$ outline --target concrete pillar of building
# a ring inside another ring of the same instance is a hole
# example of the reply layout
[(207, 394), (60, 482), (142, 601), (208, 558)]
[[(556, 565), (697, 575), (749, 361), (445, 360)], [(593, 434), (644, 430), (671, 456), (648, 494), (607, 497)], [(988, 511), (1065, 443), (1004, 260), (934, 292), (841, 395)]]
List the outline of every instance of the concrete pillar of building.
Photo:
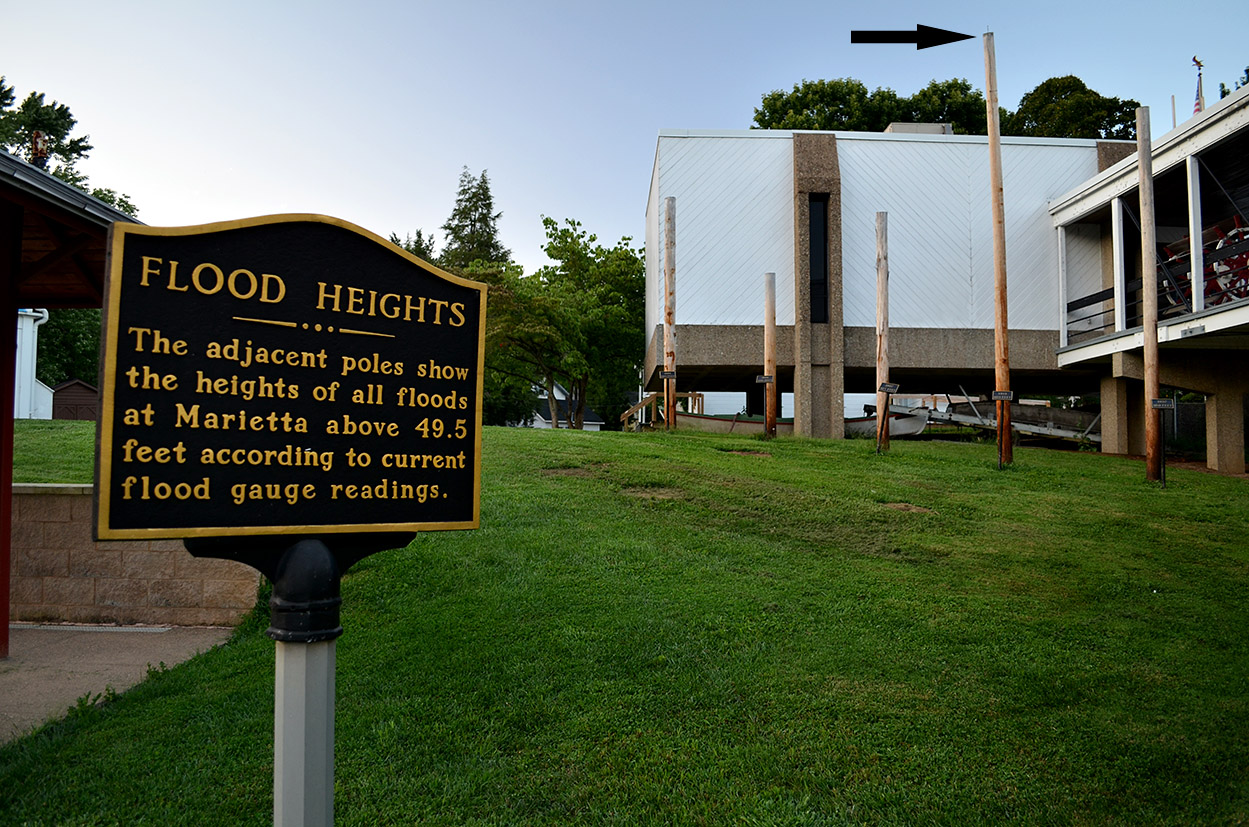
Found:
[(1144, 454), (1144, 423), (1143, 386), (1141, 382), (1124, 378), (1103, 377), (1100, 384), (1101, 408), (1101, 452), (1108, 454)]
[[(842, 438), (844, 434), (844, 332), (842, 302), (841, 223), (840, 181), (835, 135), (798, 133), (793, 136), (794, 178), (795, 365), (794, 382), (794, 431), (796, 435), (827, 438)], [(811, 252), (811, 204), (813, 197), (826, 202), (824, 227), (827, 287), (827, 321), (819, 321), (822, 312), (812, 313)]]
[(1128, 454), (1128, 433), (1129, 427), (1127, 409), (1128, 384), (1126, 380), (1103, 376), (1100, 383), (1101, 437), (1101, 452), (1109, 454)]
[(1218, 386), (1215, 393), (1207, 396), (1206, 403), (1207, 468), (1225, 473), (1245, 473), (1244, 408), (1245, 387), (1239, 384)]

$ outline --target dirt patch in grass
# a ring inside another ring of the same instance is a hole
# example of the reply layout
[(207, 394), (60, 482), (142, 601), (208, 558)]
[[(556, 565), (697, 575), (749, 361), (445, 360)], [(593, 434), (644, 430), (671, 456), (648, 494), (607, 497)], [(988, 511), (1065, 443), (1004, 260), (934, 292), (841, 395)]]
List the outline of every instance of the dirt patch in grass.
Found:
[(622, 493), (628, 496), (651, 501), (682, 499), (686, 497), (686, 491), (676, 488), (653, 486), (636, 486), (622, 489)]
[(885, 507), (901, 511), (916, 513), (921, 513), (930, 514), (935, 512), (930, 509), (903, 502), (897, 502), (893, 503), (884, 503)]
[(768, 457), (772, 456), (770, 452), (758, 451), (736, 450), (727, 451), (727, 453), (743, 456), (751, 456)]

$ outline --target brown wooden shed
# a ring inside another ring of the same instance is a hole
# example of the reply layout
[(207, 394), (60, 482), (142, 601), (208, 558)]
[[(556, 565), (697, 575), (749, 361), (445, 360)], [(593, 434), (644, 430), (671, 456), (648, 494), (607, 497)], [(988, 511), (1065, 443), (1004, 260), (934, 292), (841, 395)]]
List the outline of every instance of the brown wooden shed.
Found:
[(80, 379), (71, 379), (53, 387), (53, 419), (98, 421), (100, 391), (94, 386)]

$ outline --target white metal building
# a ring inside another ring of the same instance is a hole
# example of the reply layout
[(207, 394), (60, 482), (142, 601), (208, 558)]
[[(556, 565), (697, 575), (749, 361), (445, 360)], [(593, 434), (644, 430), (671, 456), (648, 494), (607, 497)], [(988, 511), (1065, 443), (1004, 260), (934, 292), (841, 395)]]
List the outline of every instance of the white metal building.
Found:
[[(657, 389), (662, 356), (664, 200), (674, 198), (678, 386), (684, 391), (755, 391), (754, 376), (762, 371), (763, 273), (777, 273), (778, 381), (782, 390), (795, 393), (795, 432), (816, 436), (840, 436), (843, 393), (874, 391), (876, 295), (875, 213), (887, 211), (890, 273), (889, 305), (892, 378), (916, 390), (989, 389), (993, 371), (993, 264), (988, 145), (986, 136), (756, 130), (711, 132), (669, 130), (659, 134), (647, 208), (646, 233), (648, 355), (646, 385)], [(1002, 140), (1013, 382), (1022, 390), (1039, 392), (1071, 383), (1059, 373), (1055, 356), (1060, 328), (1058, 254), (1048, 204), (1135, 149), (1132, 142), (1011, 138)]]

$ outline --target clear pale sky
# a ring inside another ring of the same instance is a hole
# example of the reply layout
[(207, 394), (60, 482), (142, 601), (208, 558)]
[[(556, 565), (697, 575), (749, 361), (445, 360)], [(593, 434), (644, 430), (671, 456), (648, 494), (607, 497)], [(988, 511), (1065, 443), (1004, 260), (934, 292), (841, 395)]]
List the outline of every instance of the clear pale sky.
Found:
[[(543, 264), (541, 215), (577, 218), (606, 244), (628, 234), (641, 244), (649, 179), (659, 129), (747, 129), (763, 93), (810, 79), (850, 77), (909, 96), (933, 79), (965, 78), (984, 89), (983, 32), (994, 31), (1001, 103), (1013, 110), (1022, 95), (1049, 77), (1074, 73), (1103, 95), (1136, 99), (1150, 107), (1155, 140), (1171, 128), (1171, 95), (1181, 123), (1191, 116), (1196, 87), (1195, 55), (1203, 59), (1207, 105), (1217, 102), (1219, 80), (1231, 87), (1249, 62), (1249, 12), (1232, 2), (1209, 8), (1197, 19), (1180, 3), (990, 2), (935, 3), (664, 1), (357, 2), (83, 2), (7, 2), (0, 28), (0, 71), (21, 97), (34, 90), (70, 106), (95, 148), (82, 167), (94, 184), (128, 193), (147, 224), (173, 226), (276, 213), (323, 212), (380, 234), (438, 231), (452, 207), (460, 169), (488, 170), (504, 243), (529, 273)], [(973, 39), (920, 52), (912, 46), (849, 44), (852, 29), (913, 29), (918, 23), (976, 35)]]

